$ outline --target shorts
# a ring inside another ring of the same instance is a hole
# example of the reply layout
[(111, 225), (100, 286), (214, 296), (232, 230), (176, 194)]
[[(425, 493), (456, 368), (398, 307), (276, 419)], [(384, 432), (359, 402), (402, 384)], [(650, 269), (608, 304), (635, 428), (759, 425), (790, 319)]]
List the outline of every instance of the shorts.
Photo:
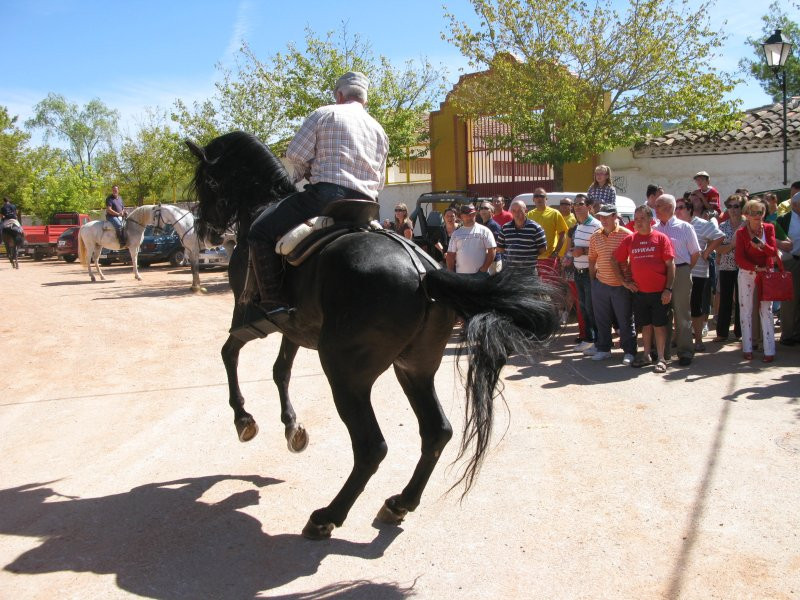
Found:
[(704, 302), (704, 292), (709, 282), (708, 278), (704, 278), (691, 276), (692, 284), (690, 303), (691, 317), (699, 317), (704, 315), (708, 315), (708, 301)]
[(642, 292), (636, 292), (633, 296), (633, 305), (634, 319), (637, 327), (642, 327), (652, 325), (656, 327), (662, 327), (667, 325), (667, 312), (669, 304), (665, 305), (661, 301), (662, 292), (654, 292), (650, 293)]

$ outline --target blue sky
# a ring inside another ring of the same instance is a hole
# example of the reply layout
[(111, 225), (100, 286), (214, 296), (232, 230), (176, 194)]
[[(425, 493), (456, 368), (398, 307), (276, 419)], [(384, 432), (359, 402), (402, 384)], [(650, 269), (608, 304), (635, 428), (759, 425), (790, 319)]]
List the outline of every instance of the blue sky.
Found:
[[(189, 102), (210, 98), (219, 75), (216, 63), (230, 65), (243, 39), (263, 58), (284, 49), (289, 41), (302, 42), (306, 24), (321, 34), (346, 21), (350, 30), (371, 41), (375, 54), (382, 54), (397, 62), (424, 56), (446, 67), (453, 83), (466, 63), (457, 50), (440, 38), (447, 25), (440, 0), (405, 0), (390, 3), (372, 0), (280, 2), (273, 0), (208, 1), (114, 0), (0, 0), (0, 23), (4, 24), (0, 53), (0, 103), (23, 120), (31, 116), (33, 106), (50, 92), (57, 92), (80, 105), (95, 97), (121, 112), (124, 124), (136, 123), (147, 107), (169, 107), (177, 97)], [(744, 41), (748, 35), (758, 35), (767, 3), (750, 0), (720, 0), (711, 17), (729, 36), (723, 57), (716, 63), (719, 69), (735, 70), (740, 57), (751, 54)], [(746, 109), (770, 102), (757, 83), (748, 79), (734, 91)], [(447, 9), (468, 21), (475, 17), (467, 0), (446, 0)]]

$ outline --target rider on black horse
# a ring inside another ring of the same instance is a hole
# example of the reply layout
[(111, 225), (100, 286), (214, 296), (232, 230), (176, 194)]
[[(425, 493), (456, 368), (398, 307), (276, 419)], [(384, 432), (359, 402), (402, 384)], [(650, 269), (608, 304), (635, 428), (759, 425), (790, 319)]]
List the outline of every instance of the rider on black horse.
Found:
[(3, 197), (3, 204), (0, 208), (0, 216), (2, 216), (2, 221), (4, 222), (11, 219), (18, 220), (17, 211), (16, 206), (12, 203), (8, 197)]
[(114, 185), (112, 188), (112, 193), (105, 199), (106, 213), (106, 220), (111, 223), (115, 230), (119, 241), (120, 248), (124, 247), (126, 243), (123, 226), (123, 218), (125, 214), (124, 204), (119, 192), (118, 186)]
[(248, 236), (251, 262), (260, 293), (260, 306), (271, 320), (285, 316), (289, 310), (281, 294), (282, 272), (282, 258), (275, 250), (277, 240), (295, 226), (312, 217), (321, 215), (325, 206), (333, 201), (343, 199), (377, 200), (378, 192), (384, 187), (388, 139), (381, 125), (365, 111), (369, 81), (361, 72), (347, 72), (339, 78), (334, 89), (335, 104), (322, 107), (314, 111), (305, 121), (287, 148), (286, 156), (294, 165), (294, 182), (306, 179), (310, 182), (305, 188), (268, 207), (251, 226)]

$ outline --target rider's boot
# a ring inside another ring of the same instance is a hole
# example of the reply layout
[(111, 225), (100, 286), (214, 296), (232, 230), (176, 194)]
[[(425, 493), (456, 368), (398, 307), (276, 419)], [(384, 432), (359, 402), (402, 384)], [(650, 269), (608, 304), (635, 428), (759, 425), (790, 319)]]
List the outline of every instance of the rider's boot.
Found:
[(125, 234), (125, 230), (122, 228), (116, 230), (117, 235), (120, 248), (120, 249), (124, 249), (126, 246), (126, 242), (127, 242)]
[(251, 298), (242, 309), (241, 325), (235, 326), (231, 329), (231, 334), (243, 341), (264, 337), (268, 334), (277, 330), (289, 320), (295, 309), (288, 307), (282, 293), (283, 266), (281, 256), (276, 253), (273, 244), (257, 242), (249, 242), (250, 260), (248, 277), (255, 277), (258, 297)]

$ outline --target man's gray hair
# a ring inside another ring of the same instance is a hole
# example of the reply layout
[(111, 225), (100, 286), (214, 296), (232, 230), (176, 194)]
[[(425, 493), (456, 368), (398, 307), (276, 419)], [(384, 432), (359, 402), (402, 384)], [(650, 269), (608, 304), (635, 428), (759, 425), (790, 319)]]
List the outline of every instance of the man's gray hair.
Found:
[(338, 79), (334, 91), (334, 95), (338, 92), (342, 94), (345, 100), (356, 100), (363, 104), (367, 103), (367, 92), (369, 85), (369, 80), (363, 73), (350, 71), (344, 74)]
[(674, 212), (676, 205), (676, 200), (674, 196), (670, 194), (663, 194), (656, 199), (656, 204), (661, 203), (667, 203), (671, 205), (673, 212)]
[(639, 206), (635, 209), (635, 213), (641, 212), (644, 213), (647, 218), (652, 220), (653, 216), (653, 210), (648, 204), (644, 204)]
[(518, 200), (513, 200), (510, 205), (509, 208), (516, 205), (522, 207), (523, 211), (527, 212), (527, 207), (524, 201), (520, 199), (516, 199)]

